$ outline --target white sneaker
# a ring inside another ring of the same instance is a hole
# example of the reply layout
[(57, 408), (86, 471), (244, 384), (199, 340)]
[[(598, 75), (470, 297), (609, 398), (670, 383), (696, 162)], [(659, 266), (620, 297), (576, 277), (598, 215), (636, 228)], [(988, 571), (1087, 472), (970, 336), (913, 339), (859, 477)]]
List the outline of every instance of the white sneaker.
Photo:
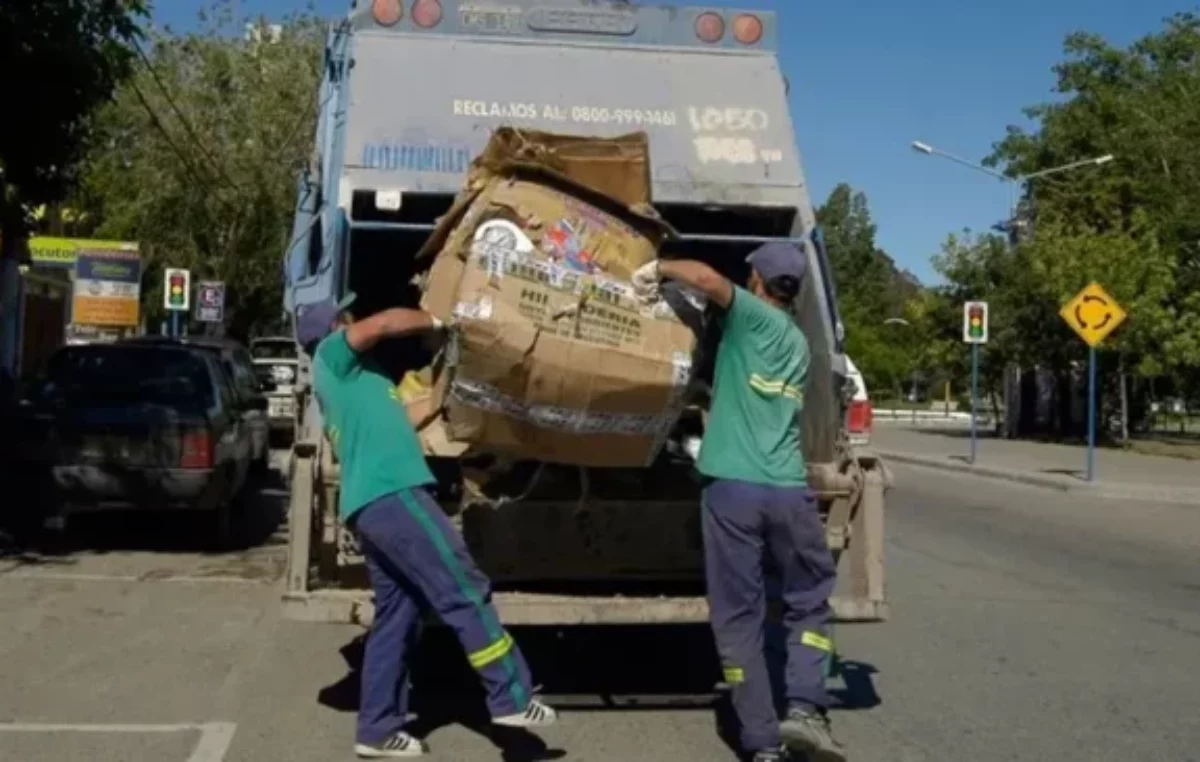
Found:
[(523, 712), (516, 714), (492, 718), (492, 722), (497, 725), (519, 728), (546, 727), (555, 723), (558, 717), (557, 712), (552, 708), (535, 698), (529, 704)]
[(363, 759), (385, 759), (418, 757), (424, 755), (428, 750), (424, 742), (403, 731), (399, 731), (378, 744), (371, 744), (357, 743), (354, 748), (356, 755)]

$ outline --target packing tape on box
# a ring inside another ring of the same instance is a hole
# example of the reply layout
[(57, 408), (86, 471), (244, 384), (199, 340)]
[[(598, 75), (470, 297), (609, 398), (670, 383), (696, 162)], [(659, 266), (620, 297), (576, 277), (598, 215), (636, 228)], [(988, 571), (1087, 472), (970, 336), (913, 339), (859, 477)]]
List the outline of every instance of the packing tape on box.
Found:
[[(530, 422), (544, 428), (579, 434), (616, 434), (634, 436), (656, 436), (655, 454), (665, 441), (680, 413), (685, 392), (691, 377), (692, 361), (686, 353), (676, 353), (673, 357), (672, 391), (662, 412), (654, 414), (626, 414), (576, 410), (559, 406), (535, 405), (519, 401), (503, 393), (492, 385), (458, 377), (450, 383), (449, 396), (460, 404)], [(457, 358), (457, 346), (449, 353), (452, 358)]]
[(532, 423), (539, 427), (578, 434), (616, 434), (634, 436), (647, 436), (656, 435), (663, 424), (663, 416), (659, 414), (629, 414), (609, 413), (575, 410), (559, 406), (539, 405), (525, 403), (504, 394), (491, 385), (456, 377), (450, 384), (450, 396), (458, 403), (493, 413), (497, 413)]

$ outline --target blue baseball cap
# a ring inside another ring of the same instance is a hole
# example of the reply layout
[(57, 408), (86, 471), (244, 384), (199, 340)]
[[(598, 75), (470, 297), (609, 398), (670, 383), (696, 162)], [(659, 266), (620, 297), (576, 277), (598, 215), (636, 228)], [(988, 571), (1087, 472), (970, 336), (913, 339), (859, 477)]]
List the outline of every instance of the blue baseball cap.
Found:
[(297, 341), (306, 352), (311, 353), (321, 341), (333, 332), (340, 314), (349, 308), (357, 295), (350, 293), (339, 301), (329, 298), (315, 303), (299, 306), (296, 311)]
[(749, 255), (746, 260), (765, 282), (779, 277), (788, 276), (802, 282), (807, 270), (807, 257), (796, 245), (780, 242), (770, 242), (761, 246)]

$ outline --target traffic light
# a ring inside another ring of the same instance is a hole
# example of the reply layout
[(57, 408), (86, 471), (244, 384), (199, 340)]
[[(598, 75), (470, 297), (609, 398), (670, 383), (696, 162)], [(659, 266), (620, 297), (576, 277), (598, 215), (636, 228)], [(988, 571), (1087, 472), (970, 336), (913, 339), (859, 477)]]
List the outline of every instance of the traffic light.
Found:
[(164, 306), (166, 310), (181, 311), (188, 311), (190, 304), (190, 274), (187, 270), (179, 269), (168, 269), (165, 274), (164, 293)]
[(981, 306), (973, 305), (969, 311), (969, 334), (972, 339), (982, 339), (984, 335), (984, 310)]
[(967, 302), (964, 307), (963, 342), (980, 344), (986, 343), (988, 339), (988, 307), (986, 302)]

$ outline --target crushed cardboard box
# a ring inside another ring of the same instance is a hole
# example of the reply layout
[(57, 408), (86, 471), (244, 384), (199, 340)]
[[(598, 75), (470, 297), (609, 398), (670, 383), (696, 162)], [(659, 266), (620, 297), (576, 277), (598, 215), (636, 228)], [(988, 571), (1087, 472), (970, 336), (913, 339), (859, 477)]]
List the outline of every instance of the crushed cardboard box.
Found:
[(434, 388), (432, 405), (450, 442), (469, 444), (471, 450), (572, 465), (635, 467), (653, 462), (681, 411), (692, 370), (695, 334), (664, 301), (646, 309), (633, 296), (629, 276), (641, 265), (656, 257), (659, 246), (674, 232), (654, 214), (635, 209), (547, 167), (526, 160), (506, 162), (495, 138), (467, 189), (434, 233), (422, 254), (438, 250), (428, 276), (421, 307), (455, 327)]

